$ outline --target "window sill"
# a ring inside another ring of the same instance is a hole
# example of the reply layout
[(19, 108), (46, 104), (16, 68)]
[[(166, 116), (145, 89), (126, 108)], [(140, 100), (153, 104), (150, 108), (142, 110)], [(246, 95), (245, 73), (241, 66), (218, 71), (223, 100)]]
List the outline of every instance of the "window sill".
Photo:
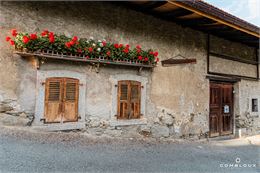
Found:
[(122, 120), (114, 118), (115, 119), (110, 120), (110, 126), (123, 126), (138, 125), (145, 125), (147, 124), (147, 120), (146, 118), (134, 119), (126, 120)]

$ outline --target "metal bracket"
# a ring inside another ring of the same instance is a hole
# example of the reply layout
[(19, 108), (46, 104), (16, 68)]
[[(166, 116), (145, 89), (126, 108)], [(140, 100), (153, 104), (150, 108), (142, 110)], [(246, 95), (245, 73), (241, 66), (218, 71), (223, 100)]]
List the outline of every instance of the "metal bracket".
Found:
[(46, 119), (45, 118), (42, 118), (39, 120), (44, 122), (42, 123), (46, 123)]
[(143, 68), (144, 67), (140, 67), (138, 70), (139, 75), (140, 74)]
[(96, 63), (98, 64), (95, 66), (95, 69), (96, 73), (99, 73), (100, 65), (100, 63)]

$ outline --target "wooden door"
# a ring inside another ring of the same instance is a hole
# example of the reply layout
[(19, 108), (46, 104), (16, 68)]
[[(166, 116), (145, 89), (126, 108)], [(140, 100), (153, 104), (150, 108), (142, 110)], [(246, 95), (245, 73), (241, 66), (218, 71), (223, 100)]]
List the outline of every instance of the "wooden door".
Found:
[(140, 118), (140, 114), (141, 92), (141, 83), (136, 81), (119, 81), (118, 84), (118, 92), (117, 117), (119, 119), (133, 119)]
[(78, 119), (78, 96), (79, 88), (78, 81), (77, 79), (65, 78), (49, 78), (46, 80), (45, 93), (45, 112), (44, 116), (46, 124), (47, 123), (55, 123), (66, 122), (77, 121)]
[(210, 85), (210, 108), (209, 123), (210, 137), (218, 136), (223, 135), (232, 134), (233, 128), (233, 88), (232, 84), (226, 83), (219, 83), (211, 82)]

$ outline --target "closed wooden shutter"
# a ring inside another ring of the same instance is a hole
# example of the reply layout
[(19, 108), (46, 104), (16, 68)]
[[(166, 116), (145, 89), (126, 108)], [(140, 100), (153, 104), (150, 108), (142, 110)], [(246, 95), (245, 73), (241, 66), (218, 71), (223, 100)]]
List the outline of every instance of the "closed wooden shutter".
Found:
[(46, 80), (45, 95), (45, 113), (44, 115), (46, 124), (47, 123), (64, 122), (68, 122), (77, 121), (78, 119), (78, 106), (79, 84), (79, 80), (70, 78), (49, 78)]
[(45, 92), (45, 122), (59, 122), (61, 121), (62, 107), (62, 97), (63, 84), (62, 86), (63, 81), (62, 79), (56, 78), (49, 78), (51, 79), (47, 79), (46, 83)]
[(140, 82), (132, 81), (119, 81), (118, 84), (118, 113), (117, 118), (120, 119), (129, 119), (140, 118), (140, 102), (141, 96), (140, 98), (141, 88), (141, 84)]
[(68, 79), (64, 79), (64, 101), (63, 99), (64, 105), (64, 111), (63, 122), (66, 122), (77, 121), (78, 117), (78, 102), (79, 86), (79, 82), (77, 79), (73, 79), (67, 78)]
[(141, 84), (140, 82), (132, 81), (130, 82), (131, 90), (131, 98), (130, 102), (131, 106), (130, 115), (129, 119), (134, 118), (140, 118), (140, 103), (141, 99), (140, 94), (141, 88)]
[(120, 119), (128, 119), (128, 111), (129, 103), (128, 105), (129, 99), (129, 94), (130, 90), (129, 86), (128, 81), (120, 81), (118, 84), (118, 114), (117, 118)]

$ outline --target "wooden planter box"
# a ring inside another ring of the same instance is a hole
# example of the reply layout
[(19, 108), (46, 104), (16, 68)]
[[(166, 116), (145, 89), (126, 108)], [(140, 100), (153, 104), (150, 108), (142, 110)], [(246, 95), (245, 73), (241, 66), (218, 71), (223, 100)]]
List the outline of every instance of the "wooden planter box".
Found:
[(41, 50), (34, 52), (29, 52), (28, 50), (24, 49), (16, 49), (15, 53), (21, 56), (33, 56), (42, 57), (46, 58), (63, 60), (76, 61), (93, 63), (97, 63), (108, 64), (117, 65), (132, 66), (148, 68), (152, 68), (156, 66), (156, 64), (155, 63), (145, 62), (146, 63), (136, 60), (132, 60), (112, 59), (103, 57), (93, 58), (89, 58), (87, 59), (84, 55), (80, 54), (65, 54), (58, 52), (47, 50)]

